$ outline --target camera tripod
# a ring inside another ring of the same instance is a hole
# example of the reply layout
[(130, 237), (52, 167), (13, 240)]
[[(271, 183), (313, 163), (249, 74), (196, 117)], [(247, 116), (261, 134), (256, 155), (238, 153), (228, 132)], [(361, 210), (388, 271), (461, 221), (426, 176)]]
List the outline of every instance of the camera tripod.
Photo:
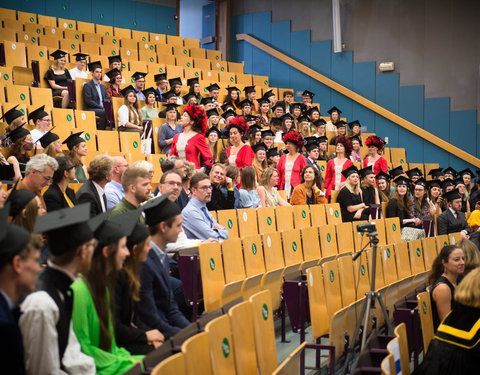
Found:
[(354, 352), (355, 344), (359, 336), (362, 325), (363, 325), (362, 339), (361, 342), (360, 351), (364, 348), (367, 336), (367, 332), (368, 324), (370, 319), (371, 309), (375, 307), (375, 301), (377, 300), (380, 306), (385, 322), (386, 322), (389, 336), (393, 334), (394, 328), (392, 323), (388, 316), (385, 305), (379, 292), (375, 291), (376, 266), (377, 258), (378, 232), (374, 231), (366, 234), (369, 238), (369, 242), (363, 249), (359, 251), (353, 256), (353, 260), (356, 260), (367, 247), (367, 246), (372, 245), (373, 251), (371, 282), (370, 290), (366, 294), (366, 298), (363, 305), (353, 336), (349, 342), (346, 355), (344, 368), (342, 374), (344, 375), (348, 373), (350, 359)]

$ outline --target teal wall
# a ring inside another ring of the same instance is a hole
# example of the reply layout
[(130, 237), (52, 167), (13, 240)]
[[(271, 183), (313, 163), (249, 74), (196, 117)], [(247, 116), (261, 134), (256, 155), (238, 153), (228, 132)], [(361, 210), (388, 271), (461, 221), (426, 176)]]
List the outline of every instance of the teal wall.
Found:
[[(475, 156), (480, 158), (480, 141), (477, 133), (476, 110), (450, 111), (450, 98), (424, 98), (424, 85), (408, 86), (401, 86), (399, 73), (376, 74), (376, 62), (353, 63), (353, 51), (345, 51), (341, 53), (332, 53), (331, 41), (322, 41), (312, 42), (309, 30), (292, 32), (289, 21), (271, 22), (271, 11), (231, 17), (230, 60), (236, 62), (244, 62), (246, 74), (269, 75), (271, 87), (292, 88), (296, 94), (308, 89), (316, 94), (314, 102), (320, 103), (322, 116), (333, 105), (339, 107), (348, 120), (358, 119), (371, 132), (375, 132), (382, 137), (389, 136), (389, 147), (405, 147), (408, 162), (438, 163), (443, 167), (451, 166), (458, 170), (472, 166), (395, 124), (280, 61), (272, 57), (243, 41), (237, 41), (235, 35), (239, 33), (248, 33), (333, 80), (371, 100), (420, 127)], [(296, 100), (302, 100), (297, 95)]]

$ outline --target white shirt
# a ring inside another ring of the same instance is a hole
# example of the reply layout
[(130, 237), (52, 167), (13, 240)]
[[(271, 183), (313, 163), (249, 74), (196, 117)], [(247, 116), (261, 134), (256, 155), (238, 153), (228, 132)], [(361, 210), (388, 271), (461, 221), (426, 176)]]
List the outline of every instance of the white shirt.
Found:
[(123, 105), (119, 108), (118, 113), (118, 126), (125, 126), (126, 123), (129, 122), (129, 114), (128, 107), (125, 105)]
[(77, 78), (88, 79), (88, 75), (86, 71), (80, 70), (76, 67), (75, 67), (70, 70), (69, 71), (72, 80), (75, 80)]
[(106, 212), (105, 201), (104, 203), (103, 197), (105, 193), (104, 189), (97, 183), (92, 180), (92, 182), (96, 189), (99, 196), (102, 208), (102, 212)]
[[(36, 129), (31, 130), (30, 133), (32, 137), (34, 145), (46, 132), (44, 133), (43, 134), (40, 130), (35, 128)], [(39, 149), (43, 149), (43, 148), (39, 142), (37, 144), (37, 148)]]
[(188, 239), (184, 231), (182, 230), (179, 234), (176, 242), (167, 244), (166, 249), (167, 253), (175, 253), (182, 249), (196, 247), (202, 242), (201, 240), (193, 239)]

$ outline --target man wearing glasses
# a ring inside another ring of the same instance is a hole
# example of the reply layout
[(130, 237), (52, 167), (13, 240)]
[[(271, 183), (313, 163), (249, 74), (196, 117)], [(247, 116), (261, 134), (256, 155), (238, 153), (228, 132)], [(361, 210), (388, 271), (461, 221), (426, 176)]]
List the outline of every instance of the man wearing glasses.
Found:
[(228, 239), (229, 235), (227, 230), (223, 226), (219, 225), (209, 212), (206, 205), (212, 199), (212, 185), (208, 176), (203, 173), (197, 173), (191, 178), (190, 185), (192, 196), (186, 207), (182, 210), (183, 224), (183, 228), (187, 237), (191, 239), (195, 239), (206, 240), (210, 238), (218, 240)]
[(43, 207), (46, 207), (45, 203), (42, 196), (42, 192), (43, 188), (52, 184), (54, 172), (58, 169), (58, 162), (53, 158), (45, 154), (38, 154), (31, 158), (26, 165), (25, 170), (25, 178), (17, 183), (17, 190), (29, 190), (36, 194), (41, 199)]
[[(30, 121), (32, 121), (35, 126), (35, 129), (31, 130), (30, 134), (31, 134), (34, 144), (44, 135), (50, 130), (51, 124), (51, 119), (48, 113), (44, 109), (45, 106), (43, 105), (29, 114), (28, 119)], [(42, 148), (40, 143), (38, 143), (36, 148)]]

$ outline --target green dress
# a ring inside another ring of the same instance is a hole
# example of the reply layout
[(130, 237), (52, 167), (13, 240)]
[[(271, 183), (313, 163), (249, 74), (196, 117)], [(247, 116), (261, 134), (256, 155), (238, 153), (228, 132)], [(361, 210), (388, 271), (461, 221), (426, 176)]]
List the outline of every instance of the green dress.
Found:
[(152, 108), (150, 109), (146, 106), (145, 106), (140, 109), (140, 112), (142, 116), (142, 120), (145, 121), (151, 121), (153, 117), (154, 118), (158, 118), (158, 113), (156, 108)]
[(75, 178), (79, 181), (86, 181), (87, 179), (86, 175), (82, 165), (77, 165), (79, 166), (75, 166)]
[(107, 352), (99, 348), (100, 334), (99, 321), (91, 294), (85, 282), (81, 279), (74, 282), (71, 287), (74, 293), (74, 299), (72, 317), (74, 331), (81, 346), (82, 352), (90, 356), (94, 359), (96, 367), (96, 373), (100, 375), (117, 374), (122, 374), (129, 370), (135, 364), (132, 358), (137, 361), (142, 361), (145, 356), (132, 356), (126, 349), (118, 347), (115, 340), (113, 323), (110, 315), (109, 329), (112, 339), (111, 351)]

